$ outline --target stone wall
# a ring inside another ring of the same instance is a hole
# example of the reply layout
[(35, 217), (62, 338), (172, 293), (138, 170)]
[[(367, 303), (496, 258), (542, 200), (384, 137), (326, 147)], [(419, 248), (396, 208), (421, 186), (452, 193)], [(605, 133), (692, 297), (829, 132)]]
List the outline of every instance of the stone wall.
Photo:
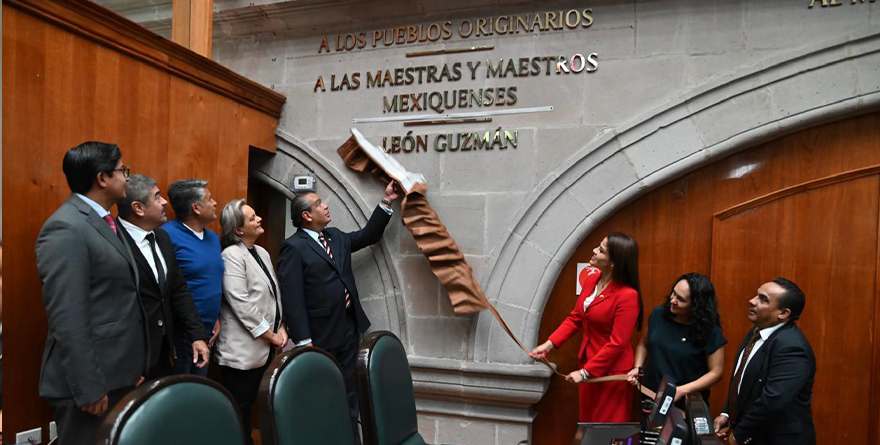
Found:
[[(552, 112), (493, 117), (492, 123), (451, 126), (405, 127), (400, 123), (357, 124), (357, 128), (378, 146), (384, 137), (403, 136), (408, 131), (430, 135), (466, 131), (518, 130), (518, 147), (491, 151), (427, 152), (394, 154), (407, 169), (425, 174), (429, 184), (428, 197), (463, 250), (483, 288), (516, 333), (529, 345), (534, 345), (546, 297), (571, 253), (598, 222), (641, 193), (689, 170), (755, 144), (807, 126), (878, 108), (880, 89), (880, 6), (872, 2), (845, 2), (840, 6), (807, 8), (810, 2), (781, 0), (712, 2), (696, 1), (605, 1), (594, 4), (533, 2), (375, 2), (302, 4), (298, 2), (218, 3), (213, 59), (288, 96), (288, 102), (279, 126), (279, 153), (272, 161), (253, 166), (282, 181), (304, 171), (316, 174), (337, 226), (350, 230), (362, 225), (381, 196), (382, 184), (345, 169), (334, 150), (347, 138), (354, 118), (382, 117), (382, 96), (406, 92), (517, 86), (516, 108), (553, 106)], [(380, 246), (356, 256), (358, 283), (375, 328), (392, 330), (403, 337), (413, 367), (422, 433), (432, 443), (516, 444), (530, 438), (531, 408), (545, 390), (549, 371), (531, 363), (487, 313), (472, 317), (457, 317), (411, 237), (395, 216)], [(592, 8), (593, 25), (582, 29), (461, 39), (455, 36), (447, 42), (318, 54), (322, 37), (403, 25), (572, 9)], [(330, 76), (392, 68), (579, 53), (598, 53), (598, 69), (593, 73), (471, 80), (466, 67), (461, 81), (349, 91), (330, 91)], [(492, 51), (424, 57), (406, 57), (407, 51), (493, 44)], [(327, 92), (313, 91), (319, 74), (327, 84)]]

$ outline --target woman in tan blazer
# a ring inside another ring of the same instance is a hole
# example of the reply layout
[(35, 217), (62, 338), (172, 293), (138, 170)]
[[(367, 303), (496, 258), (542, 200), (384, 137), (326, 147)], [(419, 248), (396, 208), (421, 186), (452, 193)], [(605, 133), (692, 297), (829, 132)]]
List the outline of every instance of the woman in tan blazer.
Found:
[(231, 201), (225, 206), (220, 216), (222, 257), (224, 261), (223, 298), (220, 314), (222, 328), (216, 343), (214, 355), (219, 366), (223, 383), (236, 400), (243, 418), (249, 441), (251, 436), (251, 415), (250, 408), (256, 399), (260, 382), (277, 349), (282, 348), (289, 340), (281, 317), (282, 313), (280, 291), (271, 260), (266, 250), (254, 243), (264, 231), (261, 225), (261, 218), (241, 199)]

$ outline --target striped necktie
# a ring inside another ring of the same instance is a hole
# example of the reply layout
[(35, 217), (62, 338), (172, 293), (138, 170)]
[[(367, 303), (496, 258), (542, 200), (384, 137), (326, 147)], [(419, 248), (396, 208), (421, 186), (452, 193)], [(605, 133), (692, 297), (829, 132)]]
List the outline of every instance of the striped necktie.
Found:
[[(333, 259), (333, 255), (331, 251), (328, 243), (326, 239), (321, 232), (319, 235), (319, 240), (323, 246), (325, 251), (331, 259)], [(351, 306), (350, 294), (347, 288), (345, 290), (345, 307), (348, 308)]]

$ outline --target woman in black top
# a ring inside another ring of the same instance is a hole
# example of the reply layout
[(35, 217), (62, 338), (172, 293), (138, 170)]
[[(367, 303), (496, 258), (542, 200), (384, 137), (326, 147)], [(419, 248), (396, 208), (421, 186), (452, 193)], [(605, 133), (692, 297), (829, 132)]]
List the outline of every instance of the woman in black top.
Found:
[(630, 384), (637, 385), (639, 372), (648, 359), (643, 383), (650, 389), (656, 391), (663, 376), (669, 376), (677, 388), (675, 398), (676, 402), (689, 392), (700, 391), (705, 401), (709, 396), (709, 388), (721, 380), (724, 364), (723, 347), (727, 342), (722, 333), (714, 286), (706, 276), (696, 273), (688, 273), (678, 278), (666, 302), (653, 310), (649, 318), (647, 331), (642, 337), (635, 351), (635, 366), (629, 373)]

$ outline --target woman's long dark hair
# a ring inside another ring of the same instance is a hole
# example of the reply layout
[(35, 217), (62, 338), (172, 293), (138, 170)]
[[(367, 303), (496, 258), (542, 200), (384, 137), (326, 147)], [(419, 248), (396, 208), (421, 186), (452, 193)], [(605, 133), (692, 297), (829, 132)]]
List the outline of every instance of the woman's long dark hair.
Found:
[(638, 293), (639, 313), (636, 329), (640, 331), (642, 326), (643, 318), (643, 304), (638, 271), (638, 244), (632, 237), (626, 234), (618, 232), (614, 232), (607, 235), (608, 243), (608, 255), (613, 265), (612, 272), (612, 279), (619, 284), (628, 286), (634, 289)]
[(676, 284), (684, 280), (689, 286), (694, 329), (688, 339), (698, 346), (704, 346), (709, 339), (715, 326), (721, 327), (721, 323), (717, 303), (715, 288), (707, 276), (697, 273), (687, 273), (676, 279), (673, 283), (673, 288), (667, 295), (663, 308), (662, 315), (667, 319), (672, 319), (673, 315), (670, 310), (670, 297)]

